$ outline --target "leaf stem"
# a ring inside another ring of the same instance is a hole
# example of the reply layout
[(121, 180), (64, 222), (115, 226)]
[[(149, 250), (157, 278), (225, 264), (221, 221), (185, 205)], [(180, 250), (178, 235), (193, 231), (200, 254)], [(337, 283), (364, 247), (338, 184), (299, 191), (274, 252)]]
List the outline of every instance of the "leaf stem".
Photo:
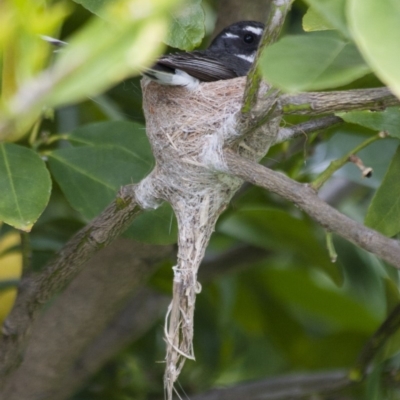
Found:
[(326, 233), (326, 243), (330, 259), (332, 263), (335, 263), (337, 260), (337, 254), (334, 245), (333, 240), (333, 236), (332, 232), (328, 231)]
[(342, 167), (348, 162), (351, 156), (357, 153), (374, 142), (387, 136), (381, 132), (364, 141), (342, 157), (331, 162), (327, 169), (320, 174), (311, 184), (311, 187), (317, 191), (321, 188), (322, 185), (326, 183), (326, 181), (330, 179), (333, 174)]

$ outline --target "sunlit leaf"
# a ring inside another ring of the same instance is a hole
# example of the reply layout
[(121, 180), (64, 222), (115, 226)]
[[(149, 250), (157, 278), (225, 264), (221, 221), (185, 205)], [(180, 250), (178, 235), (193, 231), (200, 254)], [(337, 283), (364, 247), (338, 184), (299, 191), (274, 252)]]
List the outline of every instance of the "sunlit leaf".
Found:
[(333, 31), (315, 32), (302, 35), (287, 36), (264, 50), (261, 58), (260, 67), (265, 79), (269, 82), (287, 91), (295, 92), (305, 90), (315, 90), (335, 87), (349, 83), (367, 74), (370, 70), (361, 57), (357, 49), (353, 44), (343, 40)]
[(106, 5), (111, 4), (111, 3), (116, 0), (73, 0), (77, 3), (80, 4), (87, 9), (93, 13), (99, 13)]
[(345, 15), (346, 0), (305, 0), (309, 5), (310, 7), (303, 19), (303, 26), (306, 31), (332, 29), (338, 29), (346, 38), (350, 37), (350, 34), (348, 30)]
[(2, 323), (10, 311), (14, 303), (17, 293), (17, 288), (22, 271), (22, 256), (20, 252), (13, 251), (0, 257), (0, 323)]
[(371, 202), (365, 221), (367, 225), (375, 229), (388, 236), (392, 236), (400, 232), (400, 147), (398, 147), (397, 151), (392, 161), (379, 189), (376, 192)]
[(400, 54), (399, 50), (400, 36), (400, 3), (396, 0), (348, 0), (347, 16), (354, 39), (364, 57), (379, 78), (389, 86), (398, 97), (400, 97)]
[(330, 30), (334, 29), (334, 26), (324, 19), (313, 7), (309, 7), (306, 13), (303, 18), (302, 23), (303, 28), (305, 32), (319, 31)]
[(182, 50), (191, 50), (200, 45), (205, 33), (205, 17), (204, 12), (201, 6), (202, 0), (189, 0), (183, 4), (179, 11), (173, 13), (171, 25), (168, 37), (166, 38), (165, 43), (172, 47), (178, 48)]
[[(11, 100), (5, 115), (0, 115), (0, 139), (5, 138), (17, 129), (22, 132), (29, 127), (42, 111), (44, 107), (53, 107), (82, 100), (99, 93), (129, 76), (137, 75), (157, 57), (163, 47), (162, 40), (166, 34), (169, 20), (169, 12), (176, 4), (176, 0), (148, 0), (144, 11), (142, 0), (120, 0), (112, 2), (112, 6), (106, 8), (108, 18), (93, 18), (79, 31), (67, 40), (69, 44), (59, 53), (54, 65), (29, 83), (25, 83), (15, 97)], [(22, 113), (25, 118), (19, 118)]]
[(51, 190), (51, 183), (50, 176), (42, 159), (33, 151), (27, 148), (14, 144), (0, 143), (0, 191), (1, 195), (0, 204), (0, 220), (19, 229), (29, 231), (42, 213), (48, 202)]

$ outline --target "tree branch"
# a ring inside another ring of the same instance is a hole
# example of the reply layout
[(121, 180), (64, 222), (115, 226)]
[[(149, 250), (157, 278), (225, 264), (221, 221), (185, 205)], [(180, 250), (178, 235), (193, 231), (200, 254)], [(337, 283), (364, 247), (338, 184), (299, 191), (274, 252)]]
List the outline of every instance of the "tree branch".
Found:
[(286, 127), (280, 128), (277, 139), (274, 144), (276, 144), (308, 134), (314, 132), (332, 127), (341, 123), (343, 123), (343, 119), (334, 115), (330, 115), (301, 123), (300, 123), (290, 127)]
[[(97, 364), (91, 364), (88, 358), (98, 337), (137, 289), (142, 286), (150, 274), (155, 271), (159, 263), (172, 254), (172, 246), (157, 246), (135, 242), (134, 240), (121, 238), (94, 256), (75, 280), (68, 286), (33, 324), (29, 345), (25, 351), (23, 360), (19, 367), (8, 380), (0, 396), (10, 400), (30, 399), (30, 393), (46, 393), (46, 398), (57, 399), (64, 398), (61, 392), (71, 393), (75, 388), (67, 379), (74, 378), (75, 385), (79, 376), (93, 372)], [(139, 312), (134, 319), (132, 313), (139, 311), (130, 305), (130, 320), (138, 322)], [(107, 346), (103, 353), (109, 354), (112, 348)], [(139, 298), (135, 297), (139, 307)], [(81, 360), (82, 364), (77, 364)]]
[(400, 267), (400, 242), (386, 237), (375, 231), (366, 227), (342, 214), (330, 206), (320, 199), (315, 191), (308, 184), (301, 184), (292, 180), (284, 175), (273, 171), (251, 161), (245, 159), (239, 156), (230, 150), (224, 150), (224, 159), (227, 166), (227, 173), (243, 179), (258, 186), (262, 187), (275, 193), (294, 203), (301, 209), (328, 230), (341, 236), (362, 248), (375, 254), (399, 269)]
[(328, 179), (330, 179), (335, 172), (341, 168), (350, 161), (351, 157), (359, 152), (363, 149), (376, 141), (384, 138), (388, 136), (386, 133), (381, 132), (371, 137), (370, 137), (364, 141), (342, 157), (331, 162), (328, 167), (321, 173), (315, 179), (310, 185), (317, 191), (321, 188), (322, 185), (326, 183)]
[(76, 234), (69, 241), (58, 254), (45, 268), (39, 275), (29, 275), (23, 278), (19, 286), (18, 295), (13, 308), (3, 326), (3, 333), (0, 344), (0, 380), (4, 379), (6, 375), (13, 371), (20, 364), (21, 353), (29, 337), (31, 327), (43, 305), (58, 292), (67, 286), (72, 279), (82, 270), (84, 264), (100, 249), (106, 246), (128, 227), (135, 217), (139, 215), (142, 211), (135, 199), (133, 185), (124, 186), (114, 202), (110, 205), (95, 219)]
[(71, 367), (70, 371), (64, 375), (61, 384), (57, 386), (53, 398), (59, 400), (67, 400), (76, 392), (98, 371), (113, 357), (139, 338), (158, 321), (164, 318), (170, 299), (169, 297), (146, 288), (142, 288), (130, 298), (120, 313), (113, 319), (109, 325), (82, 353)]
[(355, 110), (368, 110), (381, 111), (390, 106), (399, 105), (400, 101), (396, 96), (395, 97), (387, 87), (382, 88), (362, 89), (357, 89), (345, 91), (315, 92), (292, 94), (285, 94), (280, 97), (279, 102), (283, 114), (292, 115), (317, 115), (329, 113), (350, 111)]
[(342, 370), (311, 374), (300, 374), (277, 377), (255, 382), (236, 385), (230, 388), (216, 389), (210, 391), (190, 398), (193, 400), (243, 400), (241, 399), (256, 400), (301, 399), (316, 393), (329, 392), (349, 386), (351, 383), (347, 376), (347, 372)]

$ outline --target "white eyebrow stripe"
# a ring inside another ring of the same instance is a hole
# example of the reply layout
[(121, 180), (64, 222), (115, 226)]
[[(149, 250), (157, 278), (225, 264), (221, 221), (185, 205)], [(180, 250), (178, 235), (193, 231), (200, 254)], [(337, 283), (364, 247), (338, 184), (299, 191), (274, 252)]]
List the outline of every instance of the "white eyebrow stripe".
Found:
[(261, 28), (257, 28), (249, 26), (246, 26), (244, 29), (249, 31), (252, 32), (257, 35), (261, 35), (263, 31), (263, 29)]
[(251, 54), (253, 55), (248, 56), (241, 54), (235, 54), (235, 56), (243, 59), (247, 61), (252, 63), (253, 62), (255, 57), (255, 53)]
[(224, 34), (224, 37), (233, 38), (238, 38), (239, 36), (228, 32)]

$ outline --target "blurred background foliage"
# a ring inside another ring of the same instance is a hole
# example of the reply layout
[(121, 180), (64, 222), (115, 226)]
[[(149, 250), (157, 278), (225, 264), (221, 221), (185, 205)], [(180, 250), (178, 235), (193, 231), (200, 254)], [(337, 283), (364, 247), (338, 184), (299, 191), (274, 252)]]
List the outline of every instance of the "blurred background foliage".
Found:
[[(140, 71), (170, 46), (184, 50), (207, 45), (217, 18), (218, 1), (132, 0), (109, 0), (49, 1), (7, 0), (0, 3), (1, 94), (0, 113), (0, 254), (0, 319), (4, 319), (12, 306), (22, 266), (38, 272), (69, 237), (109, 204), (121, 186), (138, 181), (151, 171), (154, 162), (146, 136), (141, 104)], [(197, 362), (187, 362), (179, 382), (181, 393), (195, 393), (215, 387), (292, 372), (350, 368), (367, 339), (399, 301), (399, 273), (374, 256), (334, 236), (337, 261), (333, 264), (325, 242), (326, 232), (291, 204), (261, 189), (244, 184), (219, 222), (203, 263), (223, 271), (205, 282), (196, 306), (194, 343)], [(392, 31), (379, 43), (389, 43), (377, 50), (377, 39), (366, 32), (365, 21), (372, 13), (387, 16), (389, 0), (376, 3), (360, 13), (361, 0), (296, 1), (284, 27), (283, 39), (266, 50), (261, 61), (262, 72), (269, 81), (286, 91), (367, 88), (388, 85), (399, 94), (398, 51), (391, 51), (398, 34)], [(358, 154), (366, 166), (374, 168), (373, 178), (365, 179), (353, 164), (346, 165), (321, 189), (321, 197), (347, 215), (395, 238), (400, 230), (400, 150), (400, 113), (398, 107), (382, 112), (356, 112), (339, 115), (346, 120), (344, 125), (273, 147), (263, 162), (299, 181), (309, 182), (332, 162), (378, 132), (385, 129), (390, 137), (375, 142)], [(162, 318), (137, 340), (113, 356), (73, 400), (113, 400), (161, 398), (164, 349)], [(160, 245), (175, 244), (177, 228), (171, 208), (164, 204), (160, 209), (141, 215), (124, 235), (135, 240)], [(147, 284), (160, 293), (170, 296), (172, 260), (166, 260)], [(373, 374), (369, 384), (352, 389), (353, 398), (381, 399), (389, 395)], [(397, 366), (400, 342), (395, 336), (379, 362)], [(41, 35), (57, 37), (69, 44), (55, 49)], [(367, 27), (373, 31), (386, 25), (386, 20), (377, 18)], [(400, 20), (400, 10), (393, 8), (388, 26)], [(286, 126), (305, 121), (306, 117), (287, 117)], [(240, 250), (241, 258), (229, 257)]]

